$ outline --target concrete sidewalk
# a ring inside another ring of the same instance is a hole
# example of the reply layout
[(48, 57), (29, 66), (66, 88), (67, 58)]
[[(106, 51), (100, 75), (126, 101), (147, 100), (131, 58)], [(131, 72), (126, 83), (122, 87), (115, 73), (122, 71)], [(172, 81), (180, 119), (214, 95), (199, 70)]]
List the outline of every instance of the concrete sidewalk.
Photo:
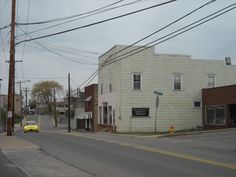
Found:
[[(15, 171), (10, 168), (5, 168), (4, 171), (1, 168), (5, 166), (1, 165), (0, 169), (1, 173), (0, 174), (8, 174), (7, 176), (11, 177), (15, 176), (24, 177), (39, 177), (37, 176), (48, 177), (91, 177), (94, 176), (80, 169), (74, 167), (59, 160), (40, 150), (40, 147), (34, 144), (24, 140), (19, 139), (15, 136), (8, 136), (4, 133), (0, 133), (0, 150), (4, 155), (0, 156), (0, 163), (8, 166), (9, 167), (15, 167)], [(15, 175), (17, 171), (19, 174)], [(7, 175), (2, 175), (5, 176)]]

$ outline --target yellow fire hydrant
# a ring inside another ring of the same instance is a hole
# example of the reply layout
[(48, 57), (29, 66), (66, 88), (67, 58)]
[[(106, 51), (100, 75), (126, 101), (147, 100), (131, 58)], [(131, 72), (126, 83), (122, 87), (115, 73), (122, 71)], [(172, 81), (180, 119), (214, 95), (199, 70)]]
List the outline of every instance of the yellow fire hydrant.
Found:
[(172, 124), (169, 128), (169, 133), (172, 134), (175, 132), (175, 129), (173, 125)]

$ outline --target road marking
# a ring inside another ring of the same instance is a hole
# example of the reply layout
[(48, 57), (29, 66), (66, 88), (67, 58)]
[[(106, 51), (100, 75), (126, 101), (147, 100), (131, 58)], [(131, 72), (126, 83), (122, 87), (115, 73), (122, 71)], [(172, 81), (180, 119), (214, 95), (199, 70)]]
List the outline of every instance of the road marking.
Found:
[(234, 170), (236, 170), (236, 164), (233, 164), (222, 162), (211, 160), (206, 159), (190, 155), (181, 153), (174, 152), (163, 150), (156, 148), (144, 146), (131, 144), (130, 143), (118, 142), (114, 140), (108, 140), (97, 138), (84, 136), (80, 134), (71, 133), (63, 132), (49, 132), (52, 133), (58, 133), (65, 134), (69, 135), (82, 137), (105, 142), (113, 144), (117, 144), (121, 146), (131, 147), (137, 149), (155, 153), (161, 154), (163, 155), (175, 157), (189, 160), (207, 164), (220, 167), (222, 168), (226, 168)]
[(151, 152), (155, 152), (156, 153), (179, 158), (190, 160), (198, 162), (212, 165), (225, 168), (236, 170), (236, 164), (232, 164), (221, 162), (216, 161), (212, 160), (205, 159), (190, 155), (179, 153), (173, 152), (162, 150), (155, 148), (148, 147), (144, 146), (139, 146), (133, 145), (134, 148)]

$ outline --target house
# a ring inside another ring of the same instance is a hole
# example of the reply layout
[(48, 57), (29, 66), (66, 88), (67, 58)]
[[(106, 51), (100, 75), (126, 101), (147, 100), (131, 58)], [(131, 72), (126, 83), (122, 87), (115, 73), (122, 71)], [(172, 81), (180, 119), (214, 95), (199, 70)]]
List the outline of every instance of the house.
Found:
[[(16, 94), (15, 95), (14, 108), (15, 114), (16, 114), (20, 115), (21, 113), (22, 103), (20, 99), (20, 95)], [(8, 96), (6, 95), (0, 95), (0, 107), (2, 108), (7, 107), (8, 100)]]
[[(202, 88), (208, 88), (236, 84), (236, 66), (226, 64), (224, 60), (207, 60), (192, 59), (190, 55), (155, 54), (154, 48), (149, 48), (134, 46), (124, 50), (128, 46), (119, 46), (117, 45), (101, 56), (99, 58), (99, 66), (102, 67), (98, 76), (98, 124), (110, 130), (120, 132), (146, 132), (165, 131), (172, 125), (178, 130), (191, 129), (203, 126), (202, 117)], [(159, 103), (157, 109), (156, 104), (157, 93), (162, 93), (164, 96), (158, 96)], [(143, 51), (131, 56), (133, 50), (143, 50)]]
[[(1, 130), (6, 130), (6, 126), (7, 110), (8, 96), (6, 95), (0, 95), (0, 130), (3, 129)], [(14, 108), (15, 114), (17, 115), (21, 115), (22, 107), (22, 103), (20, 99), (20, 95), (15, 95)], [(17, 121), (16, 119), (15, 122)]]
[(96, 84), (92, 84), (84, 88), (85, 92), (83, 93), (85, 94), (84, 105), (84, 112), (79, 115), (77, 119), (77, 129), (80, 129), (89, 131), (93, 131), (93, 132), (98, 130), (97, 121), (97, 109), (98, 89), (98, 85)]

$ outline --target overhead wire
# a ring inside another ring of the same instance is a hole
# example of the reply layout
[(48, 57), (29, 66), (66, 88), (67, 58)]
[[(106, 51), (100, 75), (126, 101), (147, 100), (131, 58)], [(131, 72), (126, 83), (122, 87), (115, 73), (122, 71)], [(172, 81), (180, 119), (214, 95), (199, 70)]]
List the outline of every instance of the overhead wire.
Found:
[[(109, 62), (109, 61), (102, 64), (88, 79), (81, 84), (81, 86), (87, 83), (86, 87), (92, 80), (93, 80), (101, 69), (105, 66), (116, 62), (127, 58), (131, 56), (141, 52), (155, 46), (167, 41), (184, 33), (191, 30), (216, 18), (236, 8), (236, 7), (234, 7), (236, 4), (235, 3), (220, 9), (220, 10), (205, 17), (190, 24), (173, 32), (158, 39), (152, 42), (150, 42), (155, 44), (148, 46), (150, 43), (147, 44), (138, 48), (142, 50), (140, 50), (134, 53), (132, 53), (122, 58), (118, 58), (118, 57), (114, 59)], [(170, 35), (174, 34), (175, 32), (176, 34), (168, 38), (165, 37), (168, 37)], [(163, 40), (159, 42), (156, 41), (160, 40), (162, 39), (163, 39)], [(208, 18), (210, 19), (208, 19), (204, 21), (203, 20), (207, 18)], [(187, 28), (189, 29), (184, 30), (182, 29), (184, 29)], [(198, 23), (199, 24), (195, 25), (194, 24)], [(162, 38), (166, 38), (167, 39), (164, 39)], [(204, 22), (201, 22), (202, 20)], [(193, 24), (195, 26), (192, 26)], [(212, 15), (213, 17), (211, 17)], [(190, 27), (191, 25), (192, 27)], [(178, 32), (180, 31), (182, 32)], [(157, 43), (153, 43), (155, 42)], [(136, 50), (135, 48), (134, 50)], [(231, 7), (233, 8), (230, 8)], [(226, 10), (227, 9), (229, 10)], [(222, 13), (219, 13), (220, 12)], [(202, 23), (199, 23), (200, 22)]]
[[(30, 34), (42, 31), (48, 29), (62, 25), (75, 21), (86, 18), (99, 14), (112, 10), (123, 7), (131, 5), (138, 3), (142, 1), (145, 1), (143, 0), (135, 0), (135, 1), (128, 3), (118, 6), (102, 10), (93, 13), (85, 16), (84, 17), (82, 13), (81, 16), (83, 17), (79, 17), (75, 19), (60, 23), (55, 24), (50, 26), (41, 28), (30, 32), (27, 34)], [(23, 34), (19, 35), (17, 37), (23, 36)], [(21, 23), (17, 23), (20, 25), (21, 25)], [(149, 0), (144, 0), (147, 1)], [(80, 16), (79, 14), (78, 16)], [(26, 23), (25, 25), (27, 25)]]
[(87, 12), (74, 15), (66, 17), (57, 18), (43, 21), (35, 22), (31, 22), (21, 23), (19, 22), (15, 24), (17, 25), (38, 25), (42, 24), (55, 22), (60, 21), (66, 20), (71, 18), (75, 18), (76, 17), (85, 15), (93, 13), (109, 7), (122, 2), (125, 0), (120, 0), (118, 1), (117, 1), (113, 3), (107, 5), (93, 10)]
[[(94, 61), (95, 60), (97, 60), (97, 57), (87, 56), (89, 55), (82, 54), (80, 54), (84, 52), (78, 51), (76, 50), (78, 49), (74, 49), (66, 47), (65, 47), (54, 45), (52, 45), (46, 44), (42, 42), (40, 43), (48, 47), (49, 48), (53, 49), (51, 50), (56, 50), (62, 52), (70, 54), (75, 54), (75, 55), (84, 57), (88, 59), (90, 59)], [(97, 53), (96, 55), (98, 55)]]
[[(65, 59), (72, 61), (76, 63), (82, 64), (85, 65), (98, 65), (95, 63), (81, 62), (74, 59), (70, 57), (65, 56), (59, 53), (52, 50), (39, 42), (35, 40), (33, 41), (44, 49), (51, 53), (53, 53), (53, 54)], [(22, 32), (26, 32), (24, 30), (19, 27), (16, 28), (19, 28)], [(32, 38), (29, 34), (28, 36), (31, 38)]]
[(96, 73), (100, 71), (104, 64), (105, 66), (107, 60), (108, 61), (111, 57), (124, 51), (135, 45), (144, 40), (163, 30), (180, 21), (181, 20), (182, 20), (188, 16), (189, 16), (194, 13), (206, 6), (214, 2), (216, 0), (212, 0), (208, 2), (207, 2), (191, 11), (188, 13), (175, 20), (159, 29), (152, 33), (144, 37), (128, 46), (114, 53), (109, 56), (108, 57), (100, 67), (99, 65), (99, 68), (86, 80), (85, 80), (81, 86), (85, 84), (86, 82), (92, 78), (96, 77), (92, 75), (96, 75)]
[[(194, 22), (179, 29), (164, 36), (146, 44), (146, 45), (139, 47), (136, 49), (130, 51), (115, 58), (111, 60), (111, 63), (113, 63), (134, 55), (148, 49), (149, 48), (153, 47), (175, 37), (201, 25), (218, 17), (236, 8), (236, 3), (234, 3), (211, 14)], [(182, 31), (183, 32), (181, 32), (178, 31)], [(161, 42), (156, 42), (159, 41)], [(227, 9), (229, 10), (226, 10)], [(205, 20), (206, 19), (208, 20)], [(189, 27), (191, 28), (188, 28)], [(187, 30), (184, 30), (185, 29)], [(174, 36), (171, 36), (172, 35)], [(172, 37), (169, 37), (170, 36)], [(168, 39), (165, 39), (166, 38)], [(160, 41), (161, 40), (163, 41)], [(140, 49), (142, 50), (139, 50)], [(136, 51), (138, 52), (135, 52)], [(135, 53), (132, 53), (133, 52)], [(127, 55), (128, 54), (130, 55)], [(123, 58), (120, 58), (121, 57)]]
[(97, 56), (102, 54), (100, 53), (88, 50), (81, 49), (73, 48), (67, 46), (67, 47), (61, 45), (49, 43), (47, 42), (42, 42), (40, 43), (44, 44), (48, 46), (51, 46), (51, 48), (56, 48), (70, 51), (74, 51), (74, 52), (76, 51), (77, 53), (77, 51), (81, 53), (85, 53), (95, 55)]
[(148, 8), (144, 8), (134, 11), (121, 15), (114, 17), (103, 20), (89, 24), (66, 30), (50, 34), (37, 37), (25, 40), (20, 41), (17, 43), (15, 44), (17, 45), (24, 42), (27, 42), (40, 39), (58, 35), (70, 32), (84, 28), (85, 28), (96, 25), (106, 22), (110, 21), (127, 16), (131, 15), (144, 11), (151, 9), (167, 4), (171, 3), (175, 1), (178, 1), (176, 0), (170, 0), (162, 3), (147, 7)]
[(175, 20), (159, 29), (152, 33), (144, 37), (128, 46), (110, 55), (107, 60), (113, 56), (124, 51), (137, 44), (154, 35), (155, 34), (156, 34), (161, 31), (162, 31), (167, 28), (180, 21), (201, 9), (206, 6), (216, 1), (217, 0), (212, 0), (202, 5), (186, 14)]

